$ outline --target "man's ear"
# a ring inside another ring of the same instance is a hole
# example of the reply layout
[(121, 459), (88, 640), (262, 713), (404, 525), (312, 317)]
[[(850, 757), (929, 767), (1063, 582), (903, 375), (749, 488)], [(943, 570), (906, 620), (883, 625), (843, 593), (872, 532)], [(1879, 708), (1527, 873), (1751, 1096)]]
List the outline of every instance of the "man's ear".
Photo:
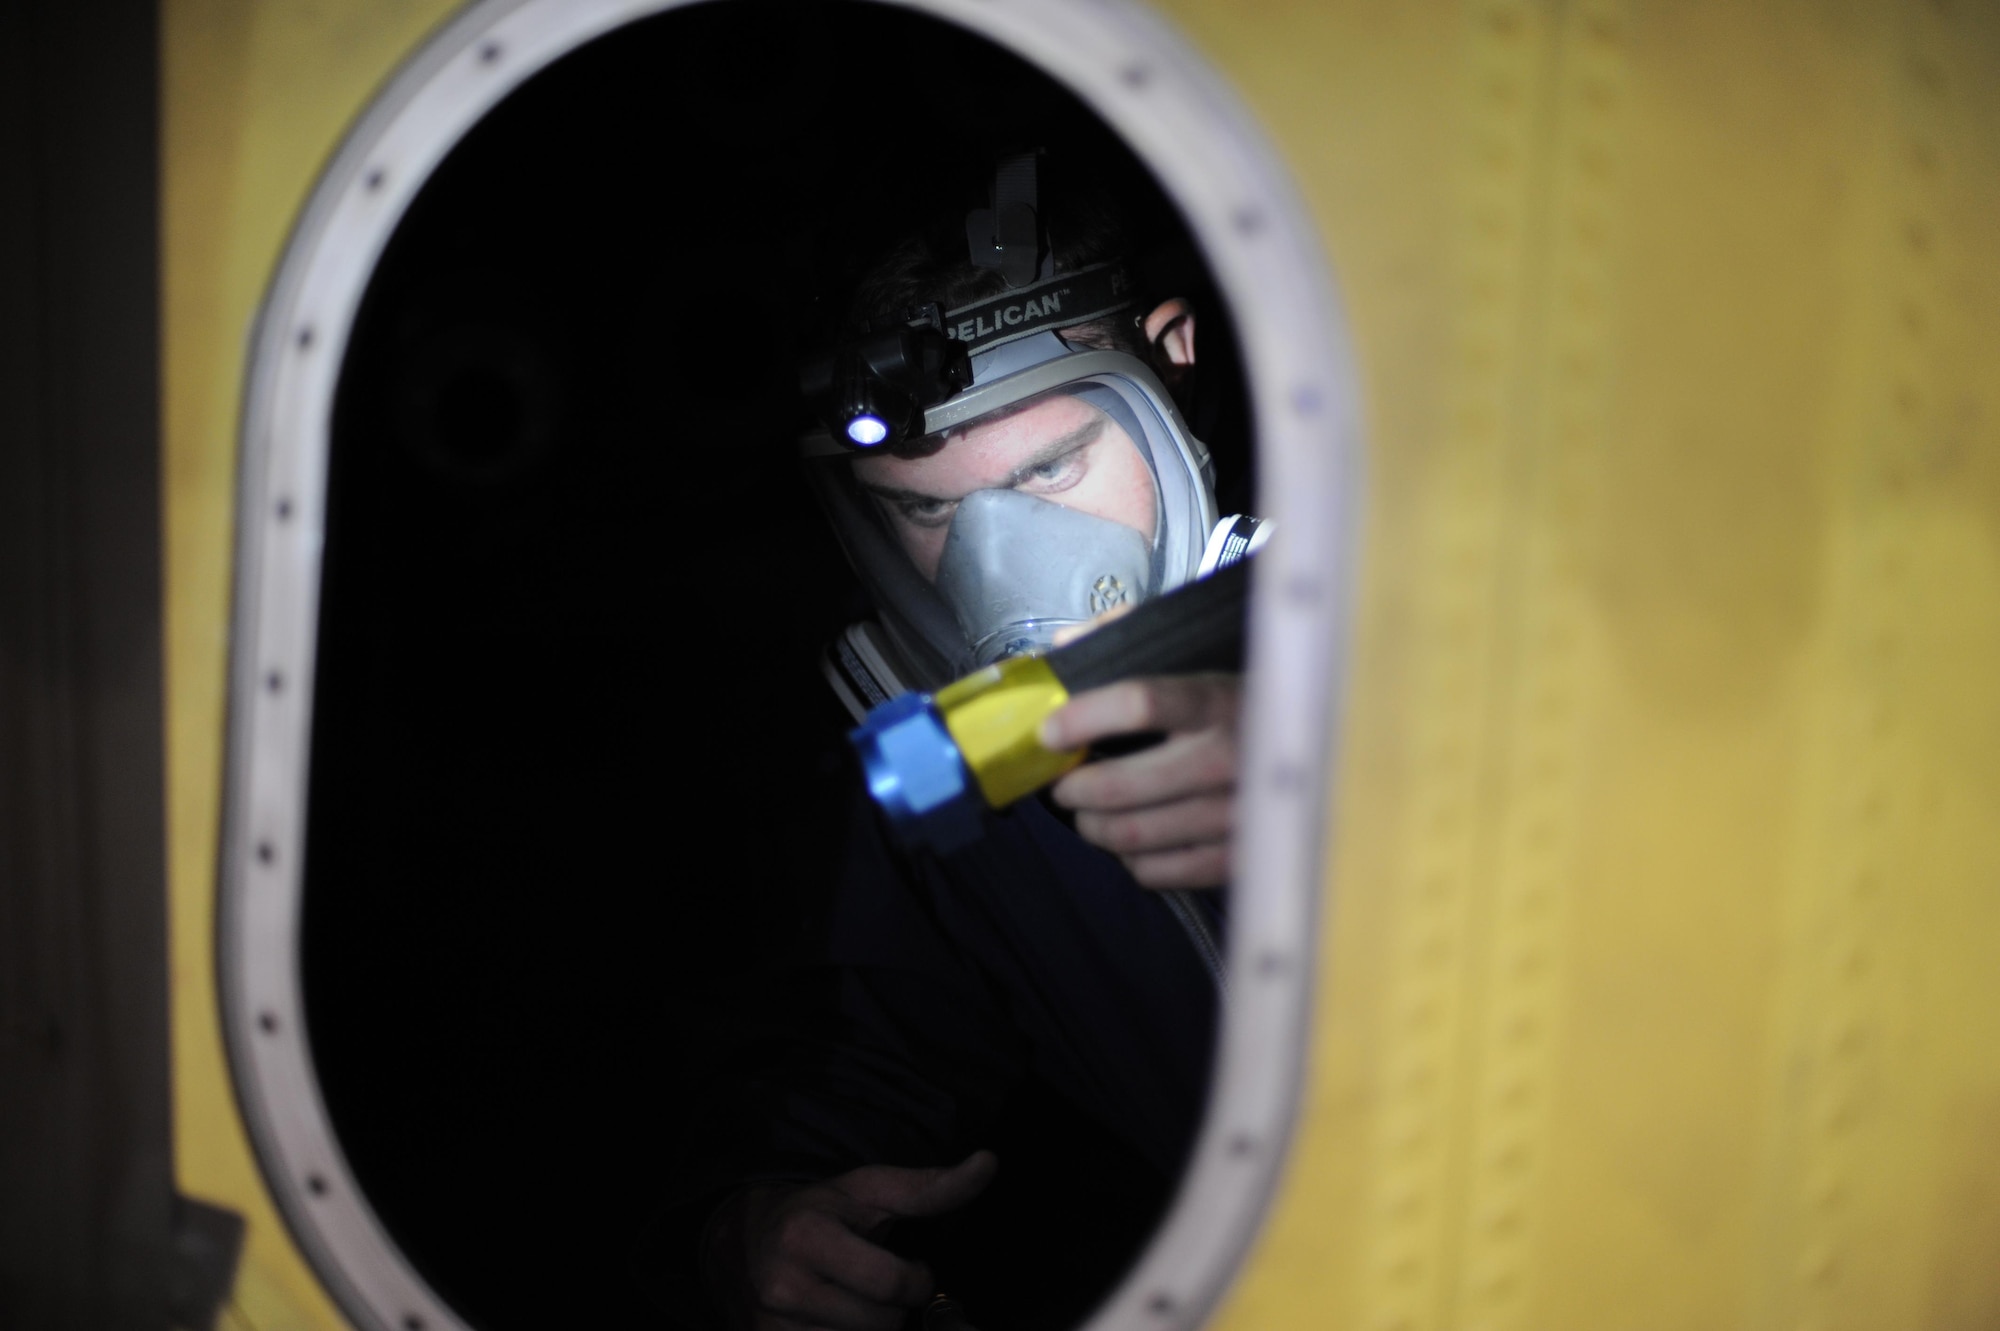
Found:
[(1147, 340), (1164, 364), (1184, 368), (1192, 366), (1195, 361), (1195, 321), (1192, 309), (1186, 300), (1176, 297), (1162, 302), (1143, 319), (1142, 326)]

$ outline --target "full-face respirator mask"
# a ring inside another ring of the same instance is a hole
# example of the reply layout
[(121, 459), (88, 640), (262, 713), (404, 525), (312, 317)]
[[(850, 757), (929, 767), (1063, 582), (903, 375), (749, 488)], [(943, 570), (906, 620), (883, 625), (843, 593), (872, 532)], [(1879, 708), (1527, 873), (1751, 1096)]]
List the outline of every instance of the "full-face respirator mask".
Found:
[(1036, 221), (1034, 158), (1026, 155), (1000, 165), (991, 209), (974, 210), (966, 221), (973, 262), (999, 270), (1010, 284), (1002, 294), (954, 309), (924, 306), (893, 327), (872, 329), (805, 367), (801, 382), (826, 424), (803, 440), (808, 473), (854, 566), (875, 600), (889, 642), (876, 644), (902, 685), (930, 688), (1007, 657), (1047, 652), (1059, 630), (1168, 591), (1197, 576), (1219, 542), (1211, 461), (1149, 363), (1131, 353), (1069, 344), (1057, 330), (1112, 317), (1133, 318), (1139, 300), (1123, 263), (1115, 260), (1057, 273)]

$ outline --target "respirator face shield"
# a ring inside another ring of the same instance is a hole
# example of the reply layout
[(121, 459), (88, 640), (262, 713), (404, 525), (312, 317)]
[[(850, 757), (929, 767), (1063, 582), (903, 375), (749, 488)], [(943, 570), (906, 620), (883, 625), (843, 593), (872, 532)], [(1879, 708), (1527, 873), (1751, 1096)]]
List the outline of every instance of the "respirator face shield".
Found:
[(974, 385), (925, 411), (922, 435), (894, 452), (859, 456), (824, 439), (807, 441), (808, 474), (917, 686), (932, 687), (1006, 656), (1047, 650), (1058, 630), (1178, 586), (1193, 576), (1216, 518), (1208, 451), (1188, 433), (1169, 395), (1146, 362), (1125, 352), (1070, 348), (1055, 332), (1039, 332), (973, 356)]

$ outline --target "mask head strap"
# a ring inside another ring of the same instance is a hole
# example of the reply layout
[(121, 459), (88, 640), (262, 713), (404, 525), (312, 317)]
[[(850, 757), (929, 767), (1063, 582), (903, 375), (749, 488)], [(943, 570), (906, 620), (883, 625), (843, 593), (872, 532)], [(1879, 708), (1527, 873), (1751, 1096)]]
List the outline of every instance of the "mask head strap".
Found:
[(942, 316), (942, 331), (947, 338), (963, 344), (970, 355), (1037, 333), (1087, 322), (1132, 307), (1136, 299), (1128, 270), (1123, 262), (1115, 260), (1043, 279), (1024, 288), (946, 311)]
[(965, 221), (971, 262), (978, 267), (1000, 271), (1010, 288), (1025, 288), (1042, 274), (1041, 229), (1038, 216), (1037, 154), (1031, 152), (1002, 159), (996, 167), (991, 208), (970, 210)]

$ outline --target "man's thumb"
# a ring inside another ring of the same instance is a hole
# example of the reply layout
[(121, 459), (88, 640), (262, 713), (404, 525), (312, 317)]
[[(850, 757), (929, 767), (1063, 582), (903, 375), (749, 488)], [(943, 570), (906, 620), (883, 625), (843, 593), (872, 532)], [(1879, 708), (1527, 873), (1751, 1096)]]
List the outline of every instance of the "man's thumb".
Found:
[(953, 1167), (913, 1169), (887, 1166), (873, 1166), (855, 1170), (843, 1180), (850, 1197), (864, 1205), (898, 1218), (917, 1218), (945, 1214), (972, 1202), (988, 1186), (997, 1170), (997, 1157), (990, 1151), (980, 1149)]

